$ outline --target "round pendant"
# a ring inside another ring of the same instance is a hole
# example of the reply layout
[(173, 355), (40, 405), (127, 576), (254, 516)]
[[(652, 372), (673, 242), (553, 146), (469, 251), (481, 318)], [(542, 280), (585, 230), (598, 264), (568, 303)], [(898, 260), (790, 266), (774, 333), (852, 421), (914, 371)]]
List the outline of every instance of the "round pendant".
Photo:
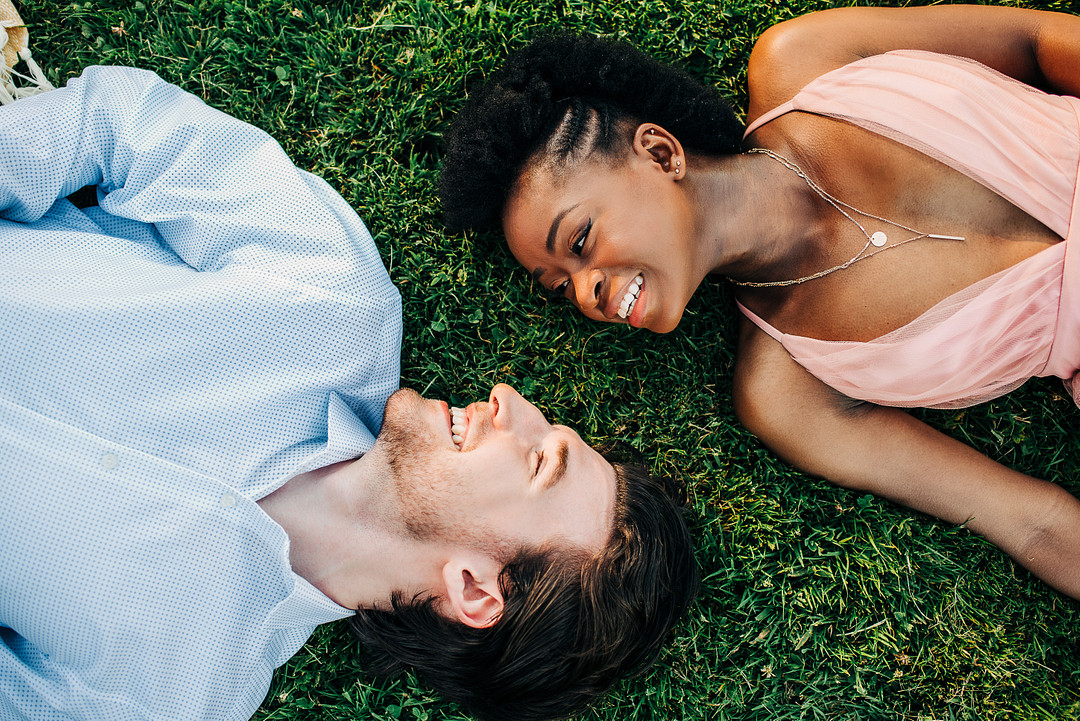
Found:
[(881, 247), (885, 245), (887, 241), (887, 237), (885, 233), (881, 231), (877, 231), (870, 236), (870, 242), (876, 247)]

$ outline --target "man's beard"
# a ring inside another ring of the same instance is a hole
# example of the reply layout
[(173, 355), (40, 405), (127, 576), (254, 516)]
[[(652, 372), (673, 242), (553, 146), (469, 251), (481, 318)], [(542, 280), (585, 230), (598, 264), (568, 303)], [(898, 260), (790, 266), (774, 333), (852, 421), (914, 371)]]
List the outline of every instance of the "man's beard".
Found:
[(376, 442), (386, 457), (391, 477), (391, 486), (398, 498), (402, 522), (410, 536), (419, 542), (450, 542), (469, 546), (490, 553), (499, 548), (501, 555), (509, 555), (512, 549), (487, 528), (466, 517), (469, 491), (463, 469), (453, 462), (454, 451), (447, 450), (446, 440), (438, 436), (436, 431), (422, 421), (421, 404), (424, 400), (411, 389), (398, 389), (387, 403), (383, 426)]
[(412, 390), (403, 388), (396, 391), (387, 402), (383, 425), (376, 442), (385, 455), (391, 476), (391, 486), (398, 499), (403, 523), (410, 536), (419, 541), (440, 540), (449, 529), (439, 513), (440, 494), (436, 486), (439, 469), (433, 467), (431, 456), (437, 446), (430, 430), (420, 420), (421, 397)]

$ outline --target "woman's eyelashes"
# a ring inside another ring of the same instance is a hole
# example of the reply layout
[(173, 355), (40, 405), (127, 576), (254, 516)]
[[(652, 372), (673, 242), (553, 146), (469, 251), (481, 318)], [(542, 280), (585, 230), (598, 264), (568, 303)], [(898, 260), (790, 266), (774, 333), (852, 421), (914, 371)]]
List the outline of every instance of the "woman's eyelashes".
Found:
[[(570, 252), (581, 257), (592, 228), (592, 221), (590, 217), (583, 229), (573, 237), (569, 247)], [(568, 279), (551, 288), (544, 289), (544, 295), (551, 300), (565, 298), (570, 282)]]
[[(581, 256), (592, 229), (592, 220), (590, 218), (582, 229), (577, 234), (573, 236), (569, 246), (570, 252), (578, 256)], [(549, 300), (555, 300), (565, 298), (570, 284), (569, 278), (555, 286), (550, 288), (544, 288), (542, 292)]]
[(564, 299), (566, 296), (566, 292), (569, 286), (569, 279), (552, 288), (543, 288), (542, 291), (544, 296), (549, 300), (555, 300)]
[(571, 252), (578, 256), (582, 255), (583, 250), (590, 233), (592, 226), (591, 217), (585, 226), (572, 242), (570, 248)]

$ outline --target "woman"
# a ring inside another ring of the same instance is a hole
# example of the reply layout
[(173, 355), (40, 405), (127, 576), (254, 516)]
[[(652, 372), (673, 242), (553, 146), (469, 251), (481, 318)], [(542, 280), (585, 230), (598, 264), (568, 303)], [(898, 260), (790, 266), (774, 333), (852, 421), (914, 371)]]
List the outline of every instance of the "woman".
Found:
[(668, 332), (676, 326), (691, 295), (710, 272), (732, 278), (743, 314), (735, 382), (735, 407), (745, 425), (790, 463), (846, 487), (877, 494), (979, 532), (1056, 589), (1080, 598), (1080, 501), (1059, 487), (1011, 470), (916, 420), (897, 407), (960, 407), (1001, 395), (1033, 375), (1058, 375), (1070, 382), (1080, 368), (1080, 250), (1062, 240), (1080, 232), (1077, 173), (1080, 156), (1080, 17), (1000, 7), (952, 6), (901, 9), (849, 8), (813, 14), (773, 27), (760, 38), (750, 58), (748, 136), (716, 93), (627, 47), (585, 37), (540, 40), (511, 59), (469, 103), (455, 122), (440, 188), (448, 221), (459, 227), (500, 221), (513, 254), (551, 294), (568, 297), (587, 317)]

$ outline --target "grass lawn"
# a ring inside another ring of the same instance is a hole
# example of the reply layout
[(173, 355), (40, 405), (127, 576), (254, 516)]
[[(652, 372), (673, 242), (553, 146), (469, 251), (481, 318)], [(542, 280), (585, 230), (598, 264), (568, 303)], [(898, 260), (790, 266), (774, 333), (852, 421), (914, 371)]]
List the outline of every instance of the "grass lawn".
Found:
[[(448, 235), (442, 227), (434, 191), (443, 130), (472, 83), (542, 27), (587, 30), (626, 38), (662, 58), (678, 60), (745, 107), (744, 66), (755, 38), (772, 23), (831, 3), (766, 0), (607, 2), (578, 0), (313, 2), (298, 0), (21, 2), (37, 57), (57, 83), (90, 64), (128, 64), (147, 68), (275, 136), (300, 166), (324, 177), (358, 210), (374, 234), (405, 303), (403, 384), (461, 405), (485, 396), (494, 381), (510, 382), (551, 415), (597, 441), (615, 436), (638, 448), (653, 471), (674, 476), (688, 488), (704, 590), (657, 666), (601, 700), (587, 719), (1080, 719), (1080, 604), (1053, 592), (974, 534), (868, 496), (860, 496), (795, 472), (741, 428), (730, 408), (734, 318), (730, 288), (711, 280), (696, 296), (680, 329), (668, 335), (588, 323), (568, 306), (542, 300), (494, 234)], [(257, 719), (460, 719), (464, 715), (409, 678), (378, 682), (362, 671), (346, 628), (323, 627), (278, 674)], [(1036, 381), (1003, 399), (964, 411), (920, 413), (922, 418), (1009, 465), (1080, 492), (1080, 413), (1056, 381)], [(1067, 10), (1067, 0), (1043, 0), (1026, 6)]]

